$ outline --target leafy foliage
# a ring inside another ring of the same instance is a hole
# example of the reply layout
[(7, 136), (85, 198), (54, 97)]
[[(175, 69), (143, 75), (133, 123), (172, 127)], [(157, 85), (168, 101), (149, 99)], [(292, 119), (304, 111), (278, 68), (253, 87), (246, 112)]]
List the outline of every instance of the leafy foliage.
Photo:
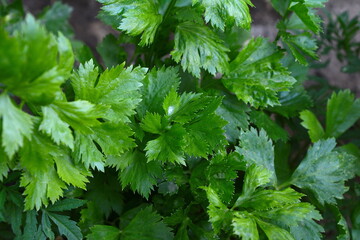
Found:
[[(148, 0), (98, 0), (103, 6), (98, 18), (123, 33), (107, 35), (94, 51), (73, 38), (74, 32), (68, 21), (71, 11), (69, 6), (56, 2), (35, 17), (26, 13), (21, 0), (0, 2), (0, 125), (0, 237), (6, 239), (135, 239), (209, 239), (248, 239), (320, 240), (336, 234), (339, 239), (356, 239), (359, 234), (359, 184), (353, 177), (359, 174), (360, 155), (358, 134), (359, 100), (348, 90), (336, 91), (324, 105), (325, 90), (317, 98), (303, 86), (313, 62), (309, 58), (318, 59), (315, 34), (319, 34), (321, 21), (315, 9), (324, 6), (325, 0), (271, 0), (273, 7), (280, 15), (277, 38), (273, 41), (262, 37), (250, 38), (248, 30), (251, 26), (250, 0)], [(343, 21), (355, 32), (354, 21)]]

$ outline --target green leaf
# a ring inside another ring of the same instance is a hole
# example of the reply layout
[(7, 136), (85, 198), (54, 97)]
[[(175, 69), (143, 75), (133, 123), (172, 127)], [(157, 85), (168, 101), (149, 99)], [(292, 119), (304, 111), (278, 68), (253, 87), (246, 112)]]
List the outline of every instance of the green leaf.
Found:
[(310, 30), (317, 34), (321, 29), (320, 25), (321, 21), (321, 20), (307, 5), (301, 2), (298, 2), (298, 3), (292, 6), (291, 7), (290, 9), (295, 12), (295, 13), (302, 21), (308, 28)]
[(251, 18), (248, 5), (253, 6), (250, 0), (226, 0), (222, 1), (210, 0), (193, 0), (193, 4), (201, 1), (201, 5), (205, 8), (205, 20), (208, 24), (209, 21), (213, 26), (224, 30), (226, 25), (227, 26), (231, 25), (234, 21), (236, 25), (243, 28), (248, 29), (250, 28)]
[(82, 218), (82, 222), (86, 222), (88, 226), (102, 223), (104, 218), (109, 220), (110, 214), (115, 213), (119, 215), (122, 214), (124, 203), (122, 188), (121, 189), (120, 181), (118, 181), (118, 174), (112, 169), (107, 168), (105, 173), (97, 171), (94, 172), (94, 176), (92, 180), (87, 186), (87, 191), (84, 195), (84, 197), (87, 201), (86, 208), (81, 211)]
[(236, 152), (243, 156), (245, 161), (250, 165), (253, 164), (266, 168), (270, 172), (271, 176), (271, 184), (276, 184), (276, 177), (274, 163), (274, 148), (271, 140), (269, 140), (267, 136), (265, 131), (261, 129), (258, 134), (257, 129), (251, 128), (250, 131), (242, 132), (240, 136), (240, 147), (236, 147)]
[(96, 225), (92, 227), (91, 228), (91, 234), (87, 235), (87, 239), (90, 240), (97, 240), (101, 239), (112, 240), (118, 240), (120, 236), (121, 232), (118, 228), (111, 226), (100, 225)]
[(236, 212), (232, 221), (233, 230), (236, 235), (240, 237), (241, 237), (242, 240), (259, 240), (259, 233), (258, 233), (256, 221), (254, 217), (246, 212)]
[[(101, 3), (105, 5), (102, 8), (104, 12), (112, 18), (111, 22), (113, 25), (118, 24), (118, 29), (124, 31), (132, 36), (141, 35), (141, 40), (139, 45), (143, 46), (151, 44), (154, 40), (155, 35), (158, 28), (161, 23), (162, 23), (163, 17), (160, 13), (160, 7), (158, 1), (152, 0), (148, 1), (138, 0), (97, 0)], [(120, 14), (122, 16), (121, 23), (116, 23), (119, 19)]]
[(67, 36), (70, 37), (73, 35), (73, 31), (71, 25), (70, 27), (69, 20), (72, 12), (72, 8), (66, 4), (64, 4), (60, 2), (54, 2), (40, 17), (41, 22), (45, 25), (47, 30), (55, 34), (59, 32), (61, 32)]
[(245, 179), (243, 187), (242, 196), (246, 196), (244, 197), (250, 196), (255, 192), (258, 187), (263, 186), (270, 182), (271, 177), (271, 173), (266, 169), (256, 165), (257, 164), (252, 164), (247, 168), (245, 176)]
[(271, 3), (275, 10), (281, 14), (281, 16), (284, 16), (289, 7), (291, 2), (293, 1), (291, 0), (271, 0)]
[(314, 59), (318, 59), (316, 52), (318, 48), (316, 41), (311, 35), (312, 34), (304, 33), (299, 35), (295, 35), (295, 36), (287, 33), (283, 33), (282, 36), (282, 40), (286, 43), (294, 57), (299, 63), (305, 66), (308, 66), (308, 61), (304, 55), (310, 56)]
[(159, 26), (162, 22), (163, 18), (161, 14), (159, 14), (159, 7), (156, 1), (152, 0), (148, 1), (143, 1), (135, 0), (132, 4), (131, 8), (130, 8), (124, 12), (122, 21), (119, 27), (120, 30), (124, 31), (132, 36), (141, 35), (141, 40), (139, 44), (141, 46), (150, 45), (154, 40), (155, 35), (157, 30)]
[(354, 100), (354, 96), (349, 90), (345, 90), (337, 93), (333, 93), (327, 104), (326, 123), (326, 136), (331, 137), (338, 137), (351, 127), (360, 117), (360, 99)]
[(50, 239), (54, 239), (55, 238), (54, 231), (53, 233), (52, 228), (50, 220), (48, 215), (47, 212), (43, 211), (42, 210), (43, 215), (42, 213), (41, 226), (42, 231), (46, 237)]
[(100, 104), (109, 108), (104, 116), (109, 120), (113, 122), (129, 122), (129, 117), (135, 113), (134, 109), (141, 100), (141, 96), (138, 90), (142, 86), (141, 82), (145, 76), (147, 69), (138, 67), (134, 68), (130, 67), (125, 69), (123, 64), (117, 66), (117, 67), (105, 70), (102, 74), (99, 75), (99, 69), (95, 67), (91, 60), (84, 65), (80, 65), (79, 70), (75, 72), (72, 78), (72, 85), (74, 89), (76, 99), (86, 100), (95, 104)]
[(37, 225), (38, 225), (37, 219), (36, 218), (37, 214), (35, 210), (31, 210), (33, 211), (28, 211), (26, 214), (26, 220), (23, 234), (21, 237), (21, 239), (37, 240), (35, 238), (38, 231)]
[[(189, 123), (184, 126), (187, 134), (185, 137), (186, 146), (184, 150), (188, 155), (195, 156), (200, 156), (206, 158), (210, 154), (226, 145), (226, 140), (224, 134), (223, 128), (227, 123), (220, 116), (213, 114), (208, 114), (193, 120)], [(201, 111), (197, 114), (201, 115)]]
[(2, 145), (5, 151), (9, 158), (12, 158), (15, 153), (24, 145), (24, 138), (30, 140), (32, 135), (33, 125), (32, 119), (30, 115), (22, 111), (15, 106), (13, 104), (9, 96), (5, 93), (0, 95), (0, 117), (2, 117)]
[(325, 136), (325, 132), (321, 124), (318, 120), (316, 116), (310, 111), (309, 110), (305, 110), (301, 112), (300, 113), (300, 119), (302, 120), (301, 125), (307, 129), (311, 140), (313, 143), (318, 141), (324, 138)]
[(272, 140), (276, 141), (281, 140), (285, 142), (288, 140), (288, 132), (281, 127), (275, 122), (265, 113), (261, 111), (252, 111), (250, 114), (250, 121), (256, 125), (259, 129), (261, 128), (265, 130), (267, 134)]
[[(61, 157), (63, 152), (47, 138), (37, 133), (32, 136), (32, 140), (26, 142), (20, 152), (20, 163), (22, 168), (26, 169), (23, 174), (20, 183), (21, 187), (25, 187), (24, 195), (27, 195), (25, 199), (25, 209), (31, 210), (35, 207), (38, 211), (42, 204), (47, 205), (48, 203), (48, 197), (54, 203), (63, 193), (63, 189), (66, 187), (59, 177), (54, 167), (54, 158)], [(60, 161), (62, 160), (56, 159)]]
[(57, 226), (61, 235), (65, 235), (66, 236), (68, 240), (81, 240), (83, 237), (81, 233), (80, 228), (77, 226), (75, 221), (70, 220), (69, 216), (67, 216), (56, 214), (51, 212), (47, 212), (47, 213), (49, 217)]
[(348, 224), (346, 220), (342, 214), (337, 206), (331, 206), (331, 208), (335, 215), (337, 223), (337, 240), (347, 240), (354, 239), (350, 237), (350, 233)]
[(250, 103), (253, 107), (262, 107), (280, 105), (277, 95), (278, 92), (288, 90), (296, 81), (290, 74), (285, 67), (281, 65), (280, 61), (283, 55), (283, 53), (267, 40), (260, 37), (259, 38), (253, 39), (244, 47), (235, 60), (231, 62), (229, 74), (224, 78), (222, 80), (226, 88), (235, 93), (238, 98), (246, 103)]
[(130, 152), (125, 154), (118, 159), (119, 162), (122, 161), (124, 165), (120, 167), (122, 171), (119, 174), (123, 188), (130, 184), (130, 188), (134, 191), (136, 191), (146, 198), (148, 198), (150, 194), (151, 190), (153, 190), (153, 186), (157, 184), (157, 180), (161, 175), (162, 172), (160, 162), (156, 161), (147, 162), (146, 157), (141, 153), (137, 151), (132, 153)]
[[(297, 240), (305, 240), (310, 239), (319, 240), (323, 239), (323, 237), (321, 233), (324, 232), (324, 228), (313, 220), (320, 221), (322, 218), (318, 211), (314, 210), (307, 214), (303, 220), (298, 222), (298, 224), (291, 225), (290, 228), (290, 232), (294, 237)], [(293, 212), (296, 213), (296, 211)], [(288, 220), (283, 220), (286, 221)]]
[(225, 98), (222, 103), (215, 112), (221, 117), (229, 123), (224, 127), (226, 139), (231, 142), (235, 142), (238, 137), (240, 134), (240, 129), (244, 130), (248, 128), (249, 123), (248, 122), (249, 118), (247, 114), (246, 114), (249, 110), (249, 108), (243, 103), (237, 101), (236, 99), (234, 100), (229, 99)]
[[(173, 239), (173, 234), (170, 228), (166, 226), (164, 222), (162, 221), (161, 216), (154, 211), (151, 206), (149, 206), (137, 213), (137, 214), (130, 222), (122, 231), (122, 239), (127, 240), (136, 240), (140, 239), (145, 240), (152, 240), (156, 239), (161, 240), (168, 240)], [(141, 228), (138, 227), (141, 226)]]
[(155, 112), (158, 113), (163, 113), (162, 105), (165, 98), (171, 90), (175, 90), (179, 87), (180, 81), (178, 74), (178, 68), (171, 67), (167, 68), (163, 67), (160, 69), (153, 68), (146, 76), (143, 82), (143, 86), (141, 90), (142, 96), (142, 101), (138, 107), (138, 111), (141, 116), (144, 116), (147, 111), (151, 113)]
[(155, 114), (149, 113), (147, 113), (142, 121), (141, 126), (142, 129), (147, 132), (157, 134), (161, 134), (161, 133), (163, 129), (162, 121), (162, 117), (158, 114), (154, 113)]
[(175, 124), (170, 127), (167, 131), (163, 133), (157, 138), (148, 142), (145, 149), (146, 150), (146, 154), (148, 161), (157, 160), (155, 161), (178, 163), (185, 164), (184, 155), (182, 148), (185, 143), (184, 141), (184, 137), (186, 133), (185, 129), (179, 124)]
[(206, 26), (190, 22), (183, 22), (176, 27), (175, 38), (175, 46), (171, 54), (173, 58), (177, 63), (181, 62), (182, 67), (184, 71), (188, 71), (199, 79), (201, 75), (201, 68), (214, 75), (218, 72), (223, 73), (227, 72), (228, 68), (228, 61), (229, 59), (226, 52), (230, 51), (226, 47), (222, 45), (222, 40)]
[(339, 199), (343, 198), (343, 194), (349, 189), (344, 186), (345, 181), (353, 177), (354, 175), (354, 170), (355, 158), (351, 155), (345, 153), (341, 153), (333, 151), (336, 145), (335, 139), (328, 139), (326, 140), (321, 140), (317, 142), (309, 149), (307, 154), (293, 174), (291, 178), (291, 183), (297, 187), (310, 190), (321, 204), (328, 203), (336, 203), (336, 198)]
[(244, 166), (243, 162), (238, 161), (236, 152), (235, 153), (224, 156), (220, 154), (214, 156), (211, 160), (206, 172), (209, 183), (211, 188), (218, 193), (221, 199), (225, 203), (229, 203), (231, 200), (235, 191), (234, 179), (238, 178), (237, 177), (237, 171), (244, 170)]
[(108, 34), (103, 38), (102, 42), (98, 44), (96, 48), (102, 58), (103, 61), (105, 66), (109, 68), (113, 67), (127, 59), (126, 58), (126, 54), (125, 50), (120, 44), (117, 38), (112, 34)]
[(265, 233), (269, 240), (295, 240), (293, 236), (287, 231), (275, 225), (256, 219), (257, 222), (260, 227)]
[(4, 151), (4, 150), (0, 145), (0, 179), (1, 183), (5, 178), (7, 178), (9, 171), (10, 170), (9, 165), (10, 161), (7, 155)]
[(78, 208), (84, 205), (86, 201), (84, 200), (72, 198), (67, 198), (60, 201), (58, 201), (46, 208), (47, 211), (51, 211), (52, 212), (56, 211), (60, 212), (63, 211), (67, 211)]
[[(295, 84), (293, 88), (289, 91), (280, 92), (278, 95), (279, 101), (281, 105), (268, 108), (272, 111), (278, 113), (287, 118), (291, 117), (296, 116), (298, 115), (300, 111), (310, 108), (313, 104), (311, 99), (303, 87), (298, 85), (299, 84)], [(307, 75), (307, 71), (306, 69), (306, 73)]]
[(230, 228), (233, 216), (225, 204), (223, 204), (220, 198), (216, 192), (210, 187), (200, 187), (205, 191), (210, 204), (209, 204), (208, 208), (209, 220), (212, 224), (215, 233), (217, 234), (222, 230), (228, 230), (232, 229)]

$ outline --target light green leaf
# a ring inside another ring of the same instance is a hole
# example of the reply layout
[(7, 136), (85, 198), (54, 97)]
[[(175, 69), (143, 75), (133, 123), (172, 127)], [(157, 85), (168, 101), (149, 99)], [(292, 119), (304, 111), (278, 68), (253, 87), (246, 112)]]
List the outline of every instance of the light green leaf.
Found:
[(323, 140), (317, 142), (309, 149), (307, 154), (293, 174), (291, 178), (291, 183), (297, 187), (310, 190), (321, 204), (328, 203), (336, 203), (336, 199), (341, 199), (348, 188), (344, 186), (345, 181), (353, 177), (354, 176), (355, 162), (355, 158), (351, 155), (345, 153), (341, 153), (333, 151), (336, 145), (335, 139), (329, 139)]
[(104, 164), (105, 160), (103, 154), (98, 150), (91, 137), (91, 136), (86, 135), (79, 133), (75, 132), (75, 150), (73, 154), (74, 158), (78, 161), (79, 161), (83, 162), (86, 168), (98, 169), (100, 171), (104, 171)]
[(44, 106), (46, 107), (42, 107), (43, 119), (39, 127), (39, 130), (43, 132), (48, 134), (53, 140), (56, 144), (60, 144), (61, 143), (67, 146), (73, 150), (74, 148), (74, 137), (73, 137), (71, 129), (69, 128), (69, 124), (61, 120), (59, 116), (53, 108), (48, 106)]
[(244, 47), (234, 61), (231, 62), (229, 74), (226, 75), (222, 80), (226, 88), (235, 93), (238, 98), (246, 103), (250, 103), (253, 107), (262, 107), (280, 105), (277, 95), (278, 92), (288, 90), (296, 81), (290, 74), (290, 73), (280, 62), (284, 54), (266, 39), (259, 37), (260, 38), (253, 39)]
[(91, 232), (87, 237), (88, 240), (97, 240), (101, 239), (112, 240), (118, 240), (120, 236), (121, 232), (118, 228), (112, 226), (100, 225), (93, 225), (95, 226), (91, 227)]
[(85, 170), (83, 166), (78, 165), (74, 164), (72, 160), (69, 155), (66, 154), (58, 156), (54, 158), (56, 164), (57, 170), (57, 172), (59, 176), (65, 183), (73, 185), (73, 186), (81, 188), (85, 190), (86, 188), (86, 183), (90, 181), (85, 177), (90, 175), (90, 173)]
[(58, 177), (54, 168), (50, 168), (49, 170), (43, 173), (37, 174), (33, 174), (25, 172), (22, 177), (20, 182), (20, 186), (25, 187), (24, 195), (26, 195), (25, 202), (25, 209), (28, 210), (35, 208), (39, 210), (43, 203), (46, 206), (48, 203), (48, 198), (53, 202), (59, 199), (62, 195), (63, 191), (66, 187), (64, 183)]
[(53, 203), (63, 194), (63, 190), (66, 186), (59, 178), (54, 167), (54, 158), (63, 154), (57, 145), (53, 145), (51, 140), (37, 133), (32, 136), (32, 140), (26, 142), (20, 152), (20, 166), (25, 169), (20, 182), (20, 186), (25, 187), (24, 195), (27, 195), (25, 199), (25, 209), (31, 210), (35, 207), (38, 211), (42, 204), (47, 205), (48, 203), (48, 197)]
[(1, 183), (4, 179), (5, 177), (6, 179), (10, 170), (9, 165), (10, 161), (7, 155), (4, 151), (4, 150), (0, 145), (0, 179)]
[(134, 109), (141, 100), (141, 96), (138, 90), (142, 86), (141, 82), (145, 76), (147, 69), (138, 67), (133, 69), (132, 67), (124, 68), (124, 63), (113, 68), (105, 70), (102, 74), (99, 74), (99, 69), (95, 67), (92, 61), (80, 66), (78, 71), (73, 74), (72, 83), (75, 93), (76, 99), (86, 100), (92, 103), (100, 104), (109, 108), (103, 117), (113, 122), (129, 122), (129, 117), (135, 113)]
[[(137, 240), (141, 239), (144, 240), (155, 240), (153, 239), (162, 240), (169, 240), (173, 239), (173, 234), (170, 228), (166, 226), (162, 220), (161, 216), (154, 211), (151, 206), (149, 206), (137, 213), (137, 214), (123, 230), (122, 233), (122, 239), (127, 240)], [(138, 227), (141, 226), (141, 228)]]
[(305, 111), (300, 112), (300, 119), (302, 120), (301, 125), (307, 129), (311, 140), (313, 143), (318, 141), (324, 138), (325, 137), (325, 133), (323, 128), (321, 124), (317, 118), (312, 112), (308, 110), (303, 110)]
[(107, 156), (112, 155), (120, 155), (125, 151), (131, 149), (136, 146), (133, 139), (130, 137), (133, 133), (128, 125), (123, 123), (111, 123), (107, 122), (92, 128), (94, 132), (91, 137), (101, 148), (102, 152)]
[(15, 153), (24, 145), (24, 138), (29, 139), (30, 141), (31, 137), (33, 128), (33, 124), (31, 116), (14, 106), (9, 96), (5, 93), (0, 95), (0, 117), (2, 117), (2, 145), (5, 151), (9, 158), (12, 158)]
[(252, 208), (256, 209), (260, 211), (267, 210), (273, 208), (281, 208), (287, 205), (297, 203), (301, 201), (299, 200), (303, 195), (290, 188), (282, 190), (263, 190), (254, 192), (251, 196), (245, 196), (245, 198), (241, 195), (237, 201), (236, 200), (235, 206), (240, 207), (248, 208)]
[(338, 137), (351, 127), (360, 117), (360, 99), (354, 100), (354, 96), (349, 90), (345, 90), (337, 93), (333, 93), (327, 104), (326, 123), (326, 135), (329, 137)]
[(227, 72), (228, 68), (228, 61), (229, 59), (226, 52), (230, 51), (222, 44), (222, 40), (206, 26), (190, 22), (183, 22), (177, 26), (175, 34), (175, 46), (171, 54), (173, 58), (177, 63), (181, 61), (181, 64), (184, 71), (188, 71), (199, 79), (201, 75), (201, 68), (214, 75), (218, 72), (223, 73)]
[[(63, 37), (59, 37), (58, 42), (55, 37), (47, 32), (31, 15), (27, 15), (24, 22), (21, 25), (18, 31), (17, 30), (11, 38), (4, 33), (0, 33), (2, 41), (0, 45), (0, 50), (3, 54), (3, 58), (0, 62), (0, 74), (1, 82), (5, 85), (9, 92), (21, 97), (25, 101), (44, 105), (52, 102), (61, 91), (60, 85), (64, 82), (69, 75), (72, 68), (67, 67), (71, 64), (72, 51), (69, 47), (68, 41)], [(66, 65), (63, 61), (65, 57), (69, 57)]]
[(250, 0), (225, 0), (221, 1), (213, 0), (193, 0), (193, 3), (201, 2), (201, 4), (205, 9), (205, 14), (204, 12), (206, 22), (211, 22), (212, 25), (223, 30), (225, 29), (225, 26), (230, 26), (234, 21), (236, 25), (243, 28), (248, 29), (250, 28), (251, 18), (248, 5), (253, 6)]
[(67, 123), (76, 130), (85, 134), (89, 134), (93, 133), (91, 126), (101, 125), (97, 118), (103, 117), (107, 109), (93, 104), (87, 101), (78, 100), (71, 102), (55, 102), (49, 106), (58, 114), (58, 115), (63, 121)]

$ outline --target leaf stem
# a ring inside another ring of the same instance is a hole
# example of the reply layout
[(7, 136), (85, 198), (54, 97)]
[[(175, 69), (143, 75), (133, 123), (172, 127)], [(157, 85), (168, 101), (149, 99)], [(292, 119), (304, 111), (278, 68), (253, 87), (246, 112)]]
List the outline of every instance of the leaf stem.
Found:
[[(152, 44), (150, 52), (150, 57), (148, 66), (151, 68), (154, 66), (155, 57), (156, 57), (155, 51), (155, 47), (159, 32), (160, 25), (156, 31), (154, 38), (154, 42)], [(162, 22), (162, 23), (166, 22), (166, 20), (170, 14), (170, 13), (172, 9), (175, 5), (177, 0), (171, 0), (171, 1), (168, 6), (164, 14), (164, 16)]]
[(281, 190), (286, 188), (290, 186), (291, 184), (292, 186), (292, 180), (287, 180), (289, 181), (284, 182), (281, 184), (277, 186), (276, 187), (277, 190)]

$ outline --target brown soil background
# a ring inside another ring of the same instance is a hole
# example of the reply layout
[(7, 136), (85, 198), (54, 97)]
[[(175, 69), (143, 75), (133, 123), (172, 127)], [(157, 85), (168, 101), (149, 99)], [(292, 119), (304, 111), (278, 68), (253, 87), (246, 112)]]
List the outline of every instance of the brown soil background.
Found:
[[(73, 7), (72, 17), (70, 21), (75, 31), (75, 37), (89, 45), (93, 50), (99, 42), (101, 42), (102, 38), (113, 31), (110, 27), (105, 25), (96, 18), (98, 12), (101, 5), (94, 0), (63, 0), (63, 2)], [(255, 36), (263, 36), (273, 40), (277, 31), (275, 28), (278, 17), (277, 13), (272, 8), (268, 0), (253, 0), (255, 7), (251, 9), (253, 19), (252, 30), (252, 34)], [(331, 55), (321, 60), (326, 61), (329, 57), (331, 60), (331, 64), (325, 69), (316, 72), (317, 75), (324, 77), (328, 80), (331, 85), (343, 88), (349, 88), (360, 98), (360, 73), (354, 74), (345, 74), (340, 71), (340, 64), (334, 55)], [(360, 15), (360, 0), (329, 0), (326, 6), (328, 11), (335, 15), (347, 11), (351, 17)], [(24, 0), (25, 9), (33, 14), (37, 14), (45, 7), (54, 2), (54, 0)], [(360, 33), (357, 38), (360, 42)]]

